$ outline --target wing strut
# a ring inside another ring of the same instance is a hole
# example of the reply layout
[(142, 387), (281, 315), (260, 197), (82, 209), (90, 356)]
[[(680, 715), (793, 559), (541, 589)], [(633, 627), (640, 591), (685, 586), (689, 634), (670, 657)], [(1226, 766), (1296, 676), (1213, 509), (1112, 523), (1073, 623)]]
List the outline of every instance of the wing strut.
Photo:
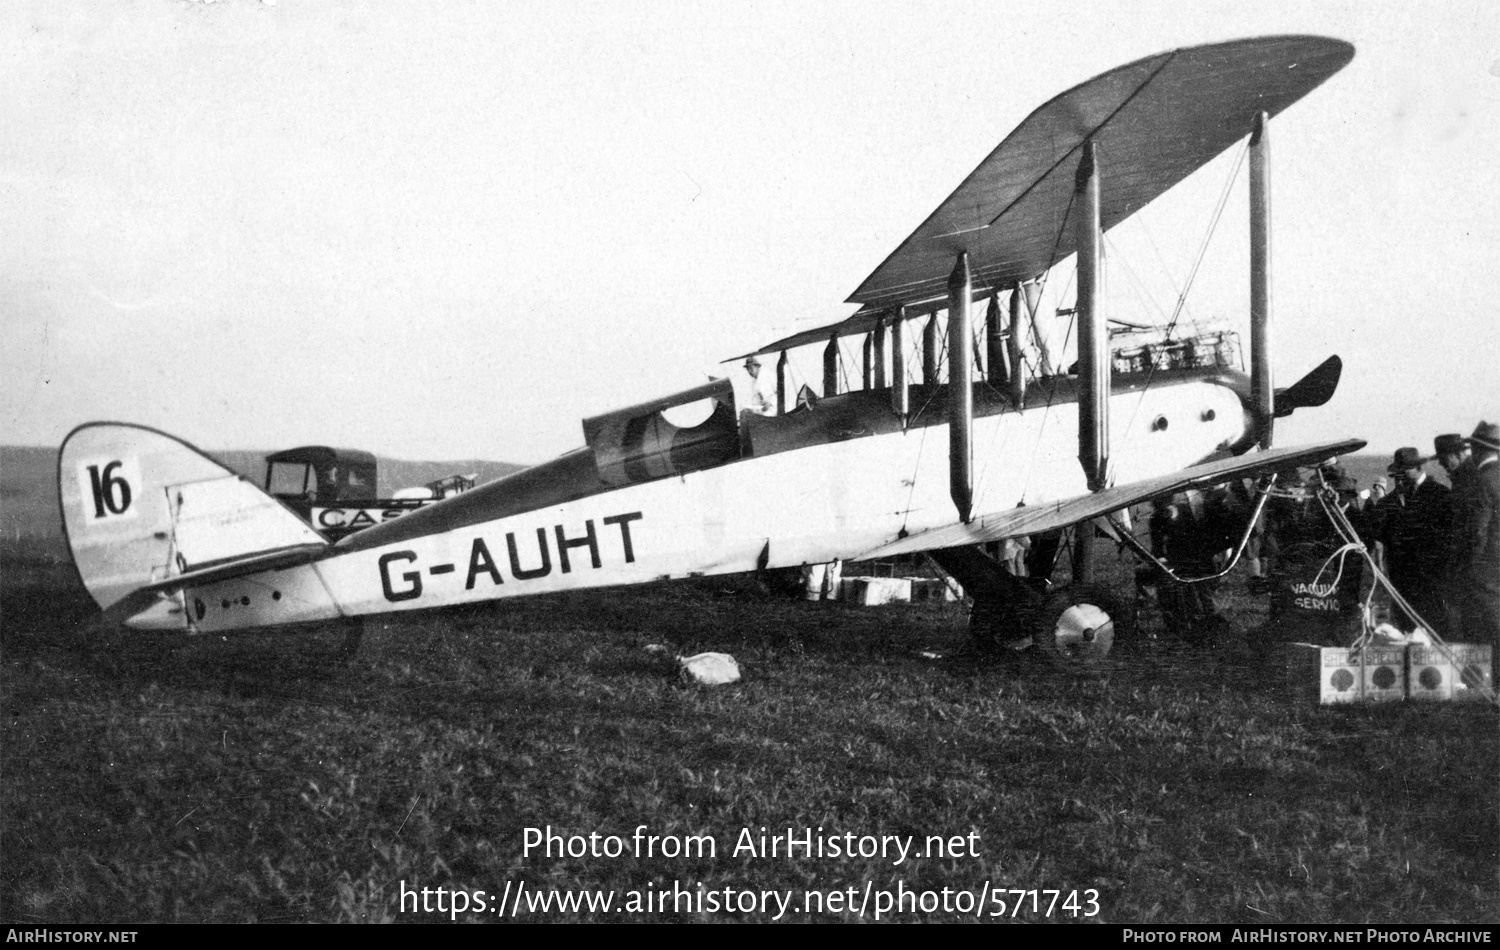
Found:
[[(1090, 491), (1099, 492), (1105, 488), (1109, 448), (1109, 426), (1108, 403), (1111, 387), (1107, 327), (1100, 305), (1100, 174), (1094, 142), (1091, 138), (1084, 145), (1075, 181), (1075, 204), (1078, 209), (1075, 238), (1078, 249), (1077, 276), (1077, 309), (1079, 324), (1079, 401), (1079, 457)], [(1074, 579), (1083, 583), (1093, 582), (1093, 531), (1090, 525), (1080, 527), (1074, 551)]]
[(988, 302), (985, 323), (986, 357), (985, 363), (988, 384), (997, 391), (1010, 391), (1011, 362), (1007, 349), (1007, 321), (1001, 310), (998, 291), (992, 291)]
[(791, 409), (792, 401), (788, 383), (789, 358), (787, 350), (781, 350), (776, 368), (777, 414), (786, 415)]
[(1105, 487), (1109, 448), (1108, 397), (1110, 393), (1110, 369), (1106, 320), (1102, 319), (1100, 293), (1100, 175), (1095, 147), (1091, 141), (1085, 144), (1076, 179), (1078, 216), (1076, 220), (1078, 252), (1077, 275), (1077, 310), (1079, 330), (1079, 457), (1090, 491), (1099, 491)]
[(930, 311), (928, 320), (924, 327), (922, 339), (923, 361), (923, 383), (930, 386), (934, 386), (940, 383), (939, 374), (937, 308)]
[(909, 393), (906, 364), (905, 324), (906, 316), (906, 307), (898, 305), (891, 316), (892, 382), (892, 408), (905, 426), (909, 415)]
[(967, 251), (960, 251), (948, 281), (949, 301), (949, 426), (950, 448), (950, 493), (957, 509), (960, 521), (967, 523), (971, 519), (972, 501), (971, 429), (973, 413), (972, 367), (973, 363), (970, 303), (972, 296), (972, 280)]
[(1268, 114), (1263, 111), (1256, 114), (1250, 141), (1250, 295), (1252, 415), (1256, 438), (1261, 449), (1271, 448), (1275, 401), (1271, 363), (1270, 224), (1270, 204)]
[(1041, 304), (1041, 286), (1036, 278), (1021, 282), (1020, 287), (1024, 295), (1028, 325), (1037, 350), (1037, 372), (1039, 376), (1050, 377), (1057, 374), (1048, 339), (1037, 319)]
[(1010, 367), (1010, 394), (1017, 411), (1024, 407), (1026, 387), (1026, 369), (1023, 357), (1024, 349), (1022, 343), (1026, 336), (1022, 313), (1022, 289), (1019, 282), (1013, 286), (1009, 299)]
[(827, 398), (838, 394), (838, 370), (839, 356), (838, 337), (836, 331), (829, 339), (823, 353), (823, 396)]

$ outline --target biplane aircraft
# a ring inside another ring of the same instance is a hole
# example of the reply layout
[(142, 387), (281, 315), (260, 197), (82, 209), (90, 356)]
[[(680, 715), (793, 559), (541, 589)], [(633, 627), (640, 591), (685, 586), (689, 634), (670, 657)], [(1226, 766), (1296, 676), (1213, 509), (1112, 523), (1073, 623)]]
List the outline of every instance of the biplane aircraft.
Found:
[[(983, 548), (987, 543), (1089, 524), (1135, 504), (1188, 489), (1272, 474), (1363, 447), (1357, 439), (1293, 448), (1271, 448), (1273, 419), (1329, 400), (1341, 370), (1336, 356), (1285, 390), (1272, 386), (1267, 147), (1271, 120), (1350, 62), (1351, 45), (1315, 36), (1273, 36), (1173, 50), (1121, 66), (1060, 95), (1032, 113), (848, 298), (859, 310), (833, 326), (798, 334), (755, 351), (770, 354), (862, 334), (873, 357), (865, 388), (839, 392), (835, 373), (822, 394), (792, 407), (782, 371), (778, 413), (737, 412), (733, 387), (725, 379), (583, 420), (583, 448), (331, 543), (277, 500), (178, 438), (142, 426), (95, 422), (77, 427), (61, 446), (59, 480), (65, 529), (81, 579), (109, 618), (129, 623), (166, 594), (181, 599), (189, 628), (204, 633), (335, 620), (357, 626), (363, 616), (567, 590), (927, 552), (973, 596), (975, 633), (1023, 627), (1032, 646), (1063, 663), (1089, 662), (1107, 654), (1129, 620), (1093, 582), (1088, 554), (1096, 531), (1077, 530), (1074, 581), (1052, 591), (1011, 576)], [(1102, 235), (1222, 152), (1249, 137), (1251, 353), (1248, 374), (1218, 358), (1191, 362), (1123, 361), (1116, 375), (1099, 291)], [(1019, 354), (1040, 276), (1077, 254), (1077, 367), (1048, 376), (1031, 373)], [(975, 379), (974, 314), (988, 302), (987, 374)]]

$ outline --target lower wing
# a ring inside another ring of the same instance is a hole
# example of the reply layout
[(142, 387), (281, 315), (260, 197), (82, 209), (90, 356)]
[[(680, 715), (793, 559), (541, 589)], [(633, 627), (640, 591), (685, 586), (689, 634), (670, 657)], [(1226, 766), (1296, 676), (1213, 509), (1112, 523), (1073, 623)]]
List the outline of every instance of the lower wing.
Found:
[(1176, 472), (1061, 501), (1013, 509), (981, 516), (969, 522), (920, 531), (857, 556), (856, 560), (876, 559), (929, 550), (976, 544), (1036, 534), (1080, 523), (1161, 496), (1241, 478), (1281, 471), (1355, 451), (1367, 444), (1361, 440), (1347, 440), (1308, 446), (1274, 449), (1197, 465)]

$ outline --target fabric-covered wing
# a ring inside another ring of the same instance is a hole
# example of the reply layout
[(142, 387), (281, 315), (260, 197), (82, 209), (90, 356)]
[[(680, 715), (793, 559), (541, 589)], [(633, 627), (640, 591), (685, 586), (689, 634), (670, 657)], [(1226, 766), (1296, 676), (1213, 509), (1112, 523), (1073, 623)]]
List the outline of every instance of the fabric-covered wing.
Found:
[(1101, 224), (1107, 231), (1250, 133), (1257, 112), (1274, 116), (1314, 89), (1350, 61), (1354, 48), (1341, 40), (1312, 36), (1277, 36), (1185, 48), (1152, 56), (1107, 72), (1055, 98), (1031, 114), (970, 175), (848, 298), (869, 311), (941, 297), (958, 251), (969, 251), (976, 286), (1000, 288), (1037, 276), (1076, 250), (1070, 214), (1079, 149), (1091, 137), (1096, 144), (1103, 182)]
[(1363, 440), (1346, 440), (1338, 442), (1270, 450), (1189, 467), (1169, 474), (1054, 503), (1018, 508), (979, 517), (972, 521), (917, 533), (857, 556), (855, 560), (877, 559), (929, 550), (983, 543), (1034, 534), (1076, 524), (1159, 496), (1224, 482), (1236, 478), (1251, 477), (1322, 461), (1330, 457), (1356, 451), (1366, 444)]

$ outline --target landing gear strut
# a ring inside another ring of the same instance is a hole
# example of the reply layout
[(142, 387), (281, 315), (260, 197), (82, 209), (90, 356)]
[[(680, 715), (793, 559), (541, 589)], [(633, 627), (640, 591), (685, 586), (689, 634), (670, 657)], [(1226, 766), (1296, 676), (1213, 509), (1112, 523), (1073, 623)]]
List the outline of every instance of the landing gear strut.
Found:
[(960, 582), (973, 599), (969, 631), (978, 649), (1006, 653), (1033, 652), (1060, 669), (1083, 669), (1097, 664), (1134, 636), (1135, 614), (1118, 598), (1097, 585), (1078, 583), (1051, 592), (1009, 574), (975, 545), (930, 552), (940, 567)]

